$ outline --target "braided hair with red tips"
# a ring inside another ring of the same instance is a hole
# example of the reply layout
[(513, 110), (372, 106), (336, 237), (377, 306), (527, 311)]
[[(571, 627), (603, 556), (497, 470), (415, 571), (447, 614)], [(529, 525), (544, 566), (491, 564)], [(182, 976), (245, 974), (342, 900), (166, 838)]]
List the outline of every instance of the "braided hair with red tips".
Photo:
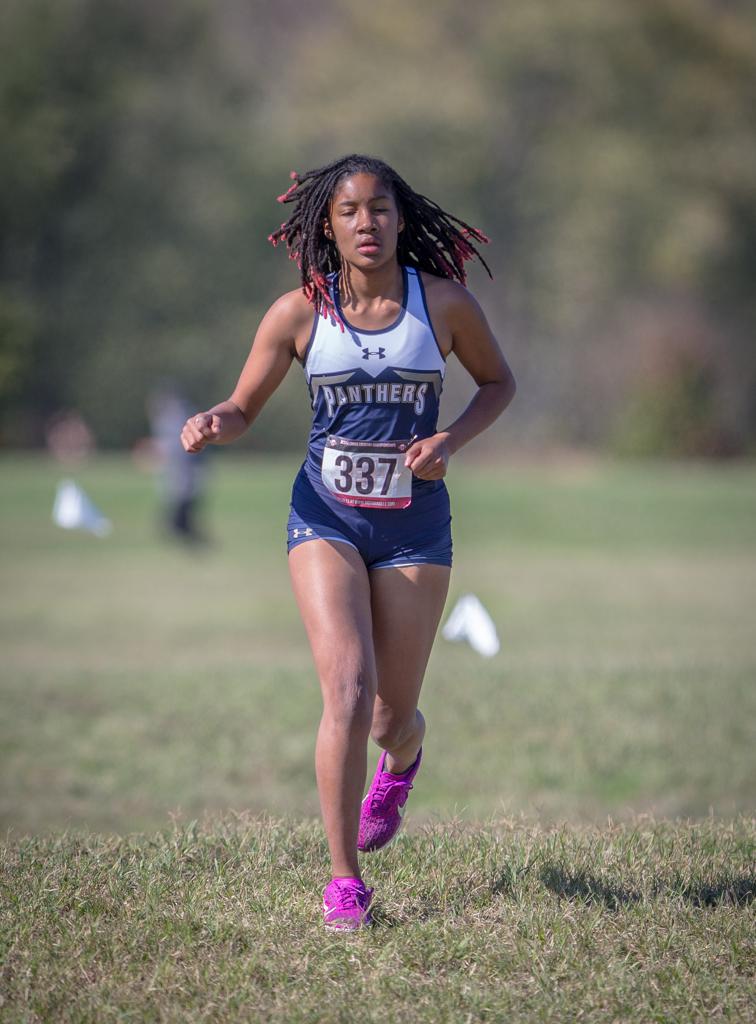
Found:
[(416, 192), (386, 163), (374, 157), (352, 154), (301, 175), (291, 172), (292, 184), (277, 200), (284, 204), (294, 204), (292, 215), (268, 237), (274, 246), (284, 241), (290, 259), (295, 260), (300, 270), (303, 292), (318, 312), (339, 319), (328, 288), (327, 275), (340, 269), (340, 257), (335, 243), (326, 237), (323, 226), (330, 213), (330, 206), (338, 184), (344, 178), (361, 172), (375, 175), (392, 193), (405, 223), (398, 239), (397, 257), (400, 264), (466, 283), (465, 261), (477, 257), (491, 277), (490, 269), (474, 243), (488, 243), (489, 239), (479, 230), (443, 210), (438, 204)]

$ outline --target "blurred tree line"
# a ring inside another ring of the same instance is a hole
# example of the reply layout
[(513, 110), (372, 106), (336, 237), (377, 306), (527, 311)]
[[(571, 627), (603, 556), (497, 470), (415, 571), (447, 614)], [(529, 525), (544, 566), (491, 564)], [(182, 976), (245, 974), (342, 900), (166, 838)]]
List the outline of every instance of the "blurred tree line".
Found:
[[(146, 400), (159, 381), (171, 378), (202, 408), (230, 393), (259, 318), (275, 295), (298, 284), (284, 253), (271, 250), (266, 237), (282, 218), (274, 197), (288, 185), (288, 175), (354, 150), (382, 155), (416, 188), (489, 233), (493, 283), (473, 269), (469, 283), (483, 303), (521, 384), (519, 397), (498, 430), (520, 442), (592, 444), (627, 453), (719, 455), (752, 451), (756, 434), (756, 289), (756, 30), (752, 3), (742, 0), (511, 0), (423, 0), (365, 5), (353, 0), (326, 0), (315, 7), (293, 0), (160, 0), (5, 0), (0, 15), (0, 439), (4, 445), (39, 445), (50, 416), (64, 408), (79, 409), (103, 446), (129, 445), (146, 430)], [(309, 412), (300, 373), (293, 371), (246, 442), (254, 447), (301, 448)], [(451, 404), (470, 393), (463, 376), (451, 375)]]

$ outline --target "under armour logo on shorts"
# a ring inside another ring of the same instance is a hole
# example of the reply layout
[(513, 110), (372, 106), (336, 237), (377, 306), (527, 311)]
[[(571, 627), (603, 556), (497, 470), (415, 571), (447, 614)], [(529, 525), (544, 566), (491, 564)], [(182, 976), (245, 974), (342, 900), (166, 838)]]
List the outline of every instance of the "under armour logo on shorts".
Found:
[(296, 539), (300, 536), (308, 537), (312, 536), (314, 532), (312, 528), (307, 527), (306, 529), (294, 528), (292, 532), (292, 537)]
[(385, 358), (385, 348), (381, 347), (371, 352), (366, 346), (365, 348), (362, 348), (363, 360), (368, 360), (372, 356), (376, 356), (380, 359)]

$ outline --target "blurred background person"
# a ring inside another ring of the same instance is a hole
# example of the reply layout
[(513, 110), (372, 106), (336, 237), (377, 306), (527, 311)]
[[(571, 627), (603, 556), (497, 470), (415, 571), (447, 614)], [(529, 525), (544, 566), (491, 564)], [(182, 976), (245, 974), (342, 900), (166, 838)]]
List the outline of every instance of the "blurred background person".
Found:
[(198, 524), (199, 514), (207, 478), (207, 455), (191, 456), (185, 452), (178, 438), (182, 427), (192, 409), (173, 381), (163, 381), (155, 389), (148, 399), (148, 410), (152, 439), (152, 449), (158, 475), (161, 505), (160, 525), (170, 536), (192, 545), (205, 544), (208, 538)]

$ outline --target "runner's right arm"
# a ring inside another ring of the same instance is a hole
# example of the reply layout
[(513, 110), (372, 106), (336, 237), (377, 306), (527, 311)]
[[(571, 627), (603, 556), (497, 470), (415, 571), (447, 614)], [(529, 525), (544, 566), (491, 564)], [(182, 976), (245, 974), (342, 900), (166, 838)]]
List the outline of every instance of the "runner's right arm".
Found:
[(203, 412), (196, 413), (186, 421), (181, 434), (181, 440), (186, 452), (197, 453), (208, 444), (228, 444), (242, 435), (257, 416), (268, 399), (281, 383), (298, 351), (302, 338), (309, 335), (312, 323), (313, 309), (300, 290), (282, 295), (270, 308), (261, 322), (238, 382), (230, 398)]

